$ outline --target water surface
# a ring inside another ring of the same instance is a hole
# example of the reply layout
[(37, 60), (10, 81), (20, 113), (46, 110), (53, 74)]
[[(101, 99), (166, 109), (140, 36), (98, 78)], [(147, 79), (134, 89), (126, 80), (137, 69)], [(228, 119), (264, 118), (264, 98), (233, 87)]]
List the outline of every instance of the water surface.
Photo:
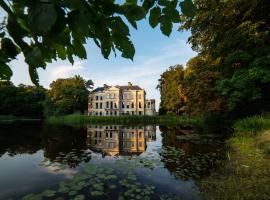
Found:
[(203, 134), (188, 127), (180, 126), (162, 126), (150, 125), (146, 126), (90, 125), (84, 128), (76, 128), (69, 126), (51, 126), (40, 123), (22, 123), (24, 124), (1, 125), (0, 144), (0, 199), (111, 199), (183, 199), (188, 200), (195, 199), (201, 199), (197, 182), (203, 177), (208, 176), (211, 171), (218, 167), (224, 156), (224, 144), (216, 135)]

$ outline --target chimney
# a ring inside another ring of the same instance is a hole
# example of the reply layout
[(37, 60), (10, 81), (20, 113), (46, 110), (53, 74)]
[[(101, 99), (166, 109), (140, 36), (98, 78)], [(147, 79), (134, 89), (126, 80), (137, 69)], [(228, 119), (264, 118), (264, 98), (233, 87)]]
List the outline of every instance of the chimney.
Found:
[(132, 86), (132, 83), (130, 82), (128, 82), (128, 86)]

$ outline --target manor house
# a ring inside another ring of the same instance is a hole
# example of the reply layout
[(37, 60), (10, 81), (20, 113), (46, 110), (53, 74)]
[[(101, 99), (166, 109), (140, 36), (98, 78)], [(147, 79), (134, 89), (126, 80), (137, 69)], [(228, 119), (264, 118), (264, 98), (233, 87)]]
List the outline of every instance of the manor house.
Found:
[(137, 85), (133, 85), (129, 81), (127, 86), (118, 86), (120, 85), (113, 86), (109, 86), (105, 84), (103, 87), (99, 87), (95, 89), (90, 93), (89, 98), (88, 111), (88, 115), (101, 116), (107, 116), (130, 115), (156, 115), (155, 104), (155, 99), (146, 99), (146, 91)]

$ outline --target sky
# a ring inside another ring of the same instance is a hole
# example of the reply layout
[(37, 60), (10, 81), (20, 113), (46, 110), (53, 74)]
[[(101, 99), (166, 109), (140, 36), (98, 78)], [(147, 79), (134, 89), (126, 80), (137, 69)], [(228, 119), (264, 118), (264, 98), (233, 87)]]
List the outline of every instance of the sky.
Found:
[[(90, 79), (94, 81), (95, 87), (103, 86), (103, 84), (112, 85), (127, 85), (128, 82), (141, 87), (146, 90), (146, 98), (156, 99), (156, 107), (157, 109), (160, 102), (160, 96), (159, 92), (156, 88), (160, 75), (171, 66), (178, 64), (185, 65), (188, 60), (196, 55), (196, 52), (192, 51), (190, 44), (187, 44), (187, 40), (190, 35), (190, 32), (181, 32), (177, 31), (179, 25), (175, 25), (173, 28), (172, 34), (168, 37), (162, 34), (158, 26), (153, 30), (148, 23), (148, 20), (143, 20), (138, 23), (138, 29), (130, 28), (131, 39), (135, 47), (136, 51), (133, 61), (121, 57), (121, 53), (118, 52), (116, 58), (112, 52), (108, 60), (103, 57), (100, 50), (92, 40), (88, 40), (85, 46), (87, 51), (87, 59), (83, 60), (75, 59), (74, 65), (72, 65), (67, 61), (63, 61), (59, 60), (47, 65), (46, 70), (40, 69), (39, 71), (40, 84), (46, 88), (49, 88), (49, 84), (54, 80), (61, 78), (67, 78), (75, 75), (79, 75), (86, 79)], [(19, 55), (17, 59), (11, 62), (10, 65), (13, 71), (12, 82), (16, 85), (21, 83), (30, 85), (32, 84), (28, 73), (27, 65), (25, 64), (23, 55)], [(3, 16), (3, 11), (0, 9), (0, 21)]]

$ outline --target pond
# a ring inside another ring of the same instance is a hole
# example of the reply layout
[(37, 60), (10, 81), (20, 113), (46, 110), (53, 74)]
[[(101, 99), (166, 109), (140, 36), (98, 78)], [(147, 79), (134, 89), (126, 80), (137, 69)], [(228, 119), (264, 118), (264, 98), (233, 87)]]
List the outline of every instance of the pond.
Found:
[(193, 129), (187, 126), (163, 126), (149, 125), (145, 126), (99, 125), (88, 125), (82, 128), (67, 126), (52, 126), (35, 122), (37, 123), (21, 123), (10, 125), (1, 125), (0, 133), (0, 199), (21, 199), (25, 200), (48, 199), (55, 199), (59, 200), (68, 199), (114, 199), (118, 200), (131, 199), (175, 199), (192, 200), (200, 199), (200, 189), (197, 183), (220, 165), (224, 158), (225, 152), (223, 140), (215, 135), (200, 133), (199, 129)]

